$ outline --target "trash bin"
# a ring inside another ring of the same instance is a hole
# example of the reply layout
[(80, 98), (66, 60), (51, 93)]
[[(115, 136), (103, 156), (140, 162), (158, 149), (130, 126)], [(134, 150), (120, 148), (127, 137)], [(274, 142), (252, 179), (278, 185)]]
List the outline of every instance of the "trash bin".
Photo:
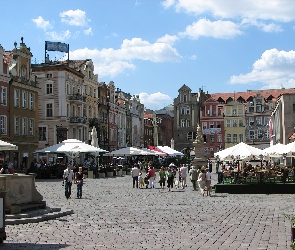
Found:
[(0, 243), (3, 243), (4, 240), (6, 240), (5, 223), (5, 209), (4, 204), (5, 204), (4, 200), (5, 198), (5, 194), (4, 192), (0, 192)]

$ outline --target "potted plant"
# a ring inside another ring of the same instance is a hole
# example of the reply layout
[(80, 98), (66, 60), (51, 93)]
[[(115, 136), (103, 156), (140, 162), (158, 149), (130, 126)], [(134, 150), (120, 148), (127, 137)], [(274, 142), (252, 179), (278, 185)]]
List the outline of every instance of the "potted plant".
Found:
[(111, 165), (107, 167), (107, 177), (113, 177), (114, 171), (114, 167)]
[(100, 166), (98, 173), (99, 171), (99, 178), (105, 178), (106, 176), (105, 171), (106, 173), (106, 169), (102, 166)]
[(94, 176), (93, 171), (93, 166), (91, 165), (89, 165), (87, 170), (87, 174), (88, 178), (92, 178), (93, 180)]
[(126, 175), (131, 175), (131, 168), (127, 168), (126, 171)]
[(117, 176), (122, 176), (122, 169), (118, 167), (116, 168)]
[(291, 228), (291, 242), (292, 242), (291, 246), (293, 250), (295, 250), (295, 215), (286, 215), (285, 213), (285, 218), (289, 219), (290, 220)]

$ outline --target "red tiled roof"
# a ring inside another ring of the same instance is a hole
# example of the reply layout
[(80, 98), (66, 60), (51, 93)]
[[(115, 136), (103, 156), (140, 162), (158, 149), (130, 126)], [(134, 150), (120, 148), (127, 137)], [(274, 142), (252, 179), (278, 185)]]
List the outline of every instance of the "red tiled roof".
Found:
[(246, 102), (248, 98), (253, 97), (259, 93), (260, 94), (266, 99), (270, 96), (273, 96), (273, 99), (276, 100), (280, 97), (279, 96), (285, 93), (295, 93), (295, 89), (270, 89), (268, 90), (253, 90), (244, 92), (240, 92), (222, 93), (215, 93), (211, 94), (211, 97), (216, 100), (217, 100), (220, 98), (221, 98), (226, 102), (227, 99), (231, 97), (232, 99), (236, 100), (240, 97), (242, 97)]

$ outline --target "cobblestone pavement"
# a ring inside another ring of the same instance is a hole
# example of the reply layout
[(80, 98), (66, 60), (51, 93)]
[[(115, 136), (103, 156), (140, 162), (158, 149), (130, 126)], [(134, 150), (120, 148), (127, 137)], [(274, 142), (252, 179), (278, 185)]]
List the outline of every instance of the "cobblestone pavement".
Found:
[[(44, 197), (49, 207), (62, 207), (73, 209), (75, 214), (49, 221), (13, 226), (6, 226), (7, 240), (0, 246), (1, 250), (12, 249), (155, 249), (279, 249), (283, 250), (290, 249), (291, 237), (290, 223), (283, 215), (294, 213), (295, 203), (294, 195), (260, 195), (214, 194), (203, 198), (199, 191), (192, 191), (190, 182), (185, 190), (175, 189), (171, 192), (159, 190), (158, 182), (154, 189), (133, 189), (131, 176), (100, 179), (86, 179), (83, 189), (83, 199), (75, 199), (76, 190), (74, 185), (71, 199), (66, 200), (61, 180), (36, 180), (37, 189)], [(213, 184), (216, 184), (216, 174), (213, 174)]]

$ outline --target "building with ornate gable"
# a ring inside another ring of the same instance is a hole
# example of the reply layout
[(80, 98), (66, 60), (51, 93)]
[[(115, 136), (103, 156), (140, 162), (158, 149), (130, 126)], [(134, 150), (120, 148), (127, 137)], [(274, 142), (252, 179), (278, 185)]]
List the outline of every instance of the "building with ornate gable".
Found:
[[(13, 162), (16, 169), (23, 168), (27, 168), (33, 159), (33, 153), (38, 147), (38, 95), (39, 87), (36, 79), (32, 72), (31, 62), (32, 54), (29, 47), (28, 48), (24, 42), (22, 37), (19, 47), (15, 41), (14, 45), (14, 49), (10, 51), (2, 51), (2, 55), (1, 60), (4, 56), (4, 61), (0, 72), (2, 72), (2, 81), (7, 82), (8, 70), (9, 68), (9, 78), (10, 78), (8, 87), (2, 94), (2, 103), (6, 98), (6, 104), (8, 107), (7, 120), (7, 129), (1, 131), (7, 133), (0, 136), (5, 140), (18, 146), (18, 151), (7, 151), (6, 158), (7, 160)], [(7, 85), (2, 85), (5, 89)], [(7, 96), (5, 95), (7, 89)]]

